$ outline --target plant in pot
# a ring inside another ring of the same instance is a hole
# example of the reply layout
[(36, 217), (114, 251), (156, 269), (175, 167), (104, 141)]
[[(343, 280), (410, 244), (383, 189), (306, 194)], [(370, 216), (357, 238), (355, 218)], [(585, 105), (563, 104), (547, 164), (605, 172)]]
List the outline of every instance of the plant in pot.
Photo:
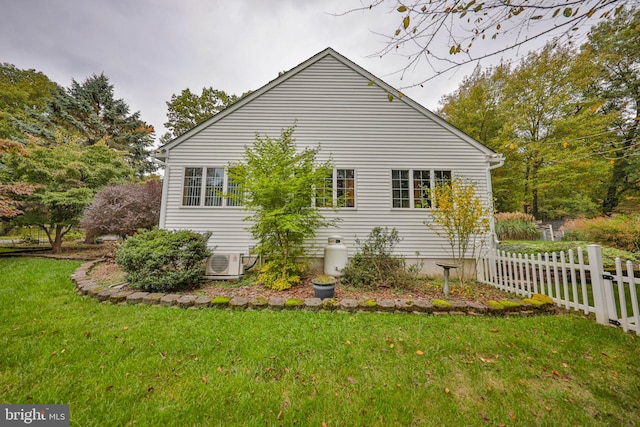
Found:
[(337, 279), (334, 277), (326, 274), (322, 274), (312, 278), (312, 282), (314, 291), (314, 296), (321, 299), (332, 298), (334, 297), (335, 286)]

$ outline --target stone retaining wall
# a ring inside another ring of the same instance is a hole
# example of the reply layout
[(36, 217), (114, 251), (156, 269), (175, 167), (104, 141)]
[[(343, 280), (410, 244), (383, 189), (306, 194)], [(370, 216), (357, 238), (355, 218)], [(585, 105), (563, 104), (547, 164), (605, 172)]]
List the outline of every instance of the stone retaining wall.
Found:
[(216, 296), (218, 297), (141, 292), (125, 289), (123, 285), (100, 287), (88, 274), (91, 268), (102, 260), (94, 260), (83, 264), (71, 276), (71, 280), (76, 284), (77, 293), (95, 298), (101, 302), (117, 304), (143, 304), (195, 309), (209, 308), (228, 309), (250, 309), (291, 310), (304, 309), (313, 311), (326, 310), (324, 311), (337, 310), (347, 312), (392, 312), (426, 314), (475, 315), (489, 314), (494, 315), (526, 315), (555, 313), (557, 309), (552, 299), (543, 295), (534, 295), (530, 298), (518, 300), (487, 301), (486, 303), (474, 301), (406, 299), (357, 300), (353, 299), (330, 299), (308, 298), (304, 299), (273, 297), (267, 299), (263, 297), (252, 298)]

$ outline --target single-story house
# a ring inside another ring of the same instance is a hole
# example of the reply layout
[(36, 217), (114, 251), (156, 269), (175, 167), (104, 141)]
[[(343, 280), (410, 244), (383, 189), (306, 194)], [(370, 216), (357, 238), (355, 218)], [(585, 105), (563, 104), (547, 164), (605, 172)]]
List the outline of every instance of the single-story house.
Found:
[(255, 245), (243, 220), (248, 214), (243, 208), (220, 196), (219, 192), (231, 191), (226, 171), (228, 163), (243, 159), (244, 148), (252, 144), (257, 134), (278, 138), (283, 130), (296, 125), (294, 136), (297, 146), (320, 146), (319, 161), (331, 158), (334, 164), (333, 192), (347, 198), (337, 212), (326, 208), (326, 216), (338, 215), (342, 220), (333, 228), (320, 230), (310, 246), (311, 255), (321, 258), (328, 238), (333, 235), (340, 235), (350, 254), (356, 251), (356, 237), (363, 241), (375, 226), (397, 228), (401, 240), (395, 251), (409, 260), (421, 259), (426, 273), (442, 272), (434, 263), (450, 258), (447, 242), (423, 224), (430, 219), (431, 204), (423, 190), (456, 177), (464, 177), (474, 182), (483, 201), (490, 207), (492, 198), (490, 170), (502, 164), (502, 157), (332, 49), (327, 48), (155, 151), (155, 157), (165, 165), (160, 227), (167, 229), (189, 229), (200, 232), (211, 231), (210, 246), (216, 250), (214, 254), (231, 255), (235, 263)]

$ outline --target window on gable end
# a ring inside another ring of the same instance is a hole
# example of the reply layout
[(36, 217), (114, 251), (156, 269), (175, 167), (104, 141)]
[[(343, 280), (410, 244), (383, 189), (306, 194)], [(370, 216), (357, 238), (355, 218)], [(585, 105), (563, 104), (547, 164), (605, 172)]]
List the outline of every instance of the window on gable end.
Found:
[(225, 193), (240, 194), (241, 190), (238, 185), (234, 183), (228, 175), (225, 167), (186, 167), (184, 174), (182, 206), (231, 207), (241, 206), (241, 201), (224, 197)]
[(224, 168), (206, 168), (206, 181), (204, 205), (207, 206), (223, 206), (223, 199), (222, 195), (224, 190)]
[(351, 208), (355, 207), (355, 173), (354, 169), (336, 169), (336, 186), (335, 184), (337, 200), (336, 201), (338, 207), (342, 207)]
[(392, 196), (392, 208), (431, 208), (435, 205), (432, 198), (433, 190), (440, 185), (447, 185), (451, 183), (452, 172), (448, 170), (408, 169), (410, 170), (392, 170), (391, 178)]
[(316, 190), (316, 196), (315, 201), (316, 207), (325, 208), (337, 207), (340, 208), (355, 208), (355, 169), (335, 169), (324, 181), (322, 186)]
[(202, 168), (186, 168), (184, 178), (183, 199), (182, 206), (199, 206), (202, 188)]

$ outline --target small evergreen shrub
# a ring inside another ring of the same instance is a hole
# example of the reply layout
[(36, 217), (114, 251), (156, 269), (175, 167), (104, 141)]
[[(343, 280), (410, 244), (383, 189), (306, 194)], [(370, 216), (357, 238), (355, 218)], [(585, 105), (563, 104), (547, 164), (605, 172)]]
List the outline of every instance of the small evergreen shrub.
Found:
[(185, 289), (198, 283), (204, 274), (203, 263), (210, 254), (206, 244), (211, 233), (201, 234), (186, 230), (172, 231), (153, 229), (155, 230), (142, 232), (127, 239), (119, 249), (116, 261), (126, 274), (126, 279), (131, 287), (150, 292), (173, 292)]
[(499, 240), (538, 240), (540, 237), (540, 232), (536, 226), (535, 219), (532, 215), (519, 212), (511, 212), (507, 213), (499, 213), (494, 215), (495, 221), (495, 228), (496, 234)]
[(305, 265), (298, 263), (291, 259), (284, 261), (280, 259), (272, 259), (264, 264), (260, 269), (257, 279), (259, 283), (268, 288), (276, 290), (285, 290), (296, 284), (300, 283), (303, 274), (305, 270)]
[(405, 258), (393, 255), (394, 248), (400, 241), (398, 231), (394, 228), (390, 230), (386, 227), (375, 227), (364, 242), (356, 239), (358, 251), (349, 261), (348, 265), (343, 270), (342, 282), (355, 287), (365, 287), (374, 288), (395, 286), (402, 287), (408, 287), (415, 284), (418, 273), (417, 268), (407, 267)]

